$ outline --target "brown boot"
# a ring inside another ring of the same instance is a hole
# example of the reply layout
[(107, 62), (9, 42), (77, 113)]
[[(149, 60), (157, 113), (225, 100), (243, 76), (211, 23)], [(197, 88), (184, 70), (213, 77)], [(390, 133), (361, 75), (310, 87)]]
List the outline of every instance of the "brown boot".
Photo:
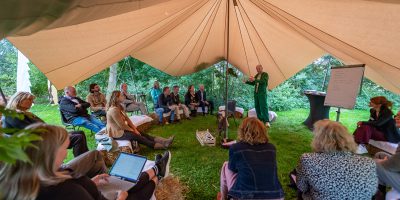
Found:
[(163, 150), (167, 148), (163, 145), (165, 144), (159, 143), (155, 143), (154, 147), (152, 147), (156, 150)]
[(167, 148), (171, 145), (173, 141), (175, 136), (172, 136), (167, 139), (160, 137), (155, 137), (154, 140), (155, 142), (163, 144), (165, 148)]

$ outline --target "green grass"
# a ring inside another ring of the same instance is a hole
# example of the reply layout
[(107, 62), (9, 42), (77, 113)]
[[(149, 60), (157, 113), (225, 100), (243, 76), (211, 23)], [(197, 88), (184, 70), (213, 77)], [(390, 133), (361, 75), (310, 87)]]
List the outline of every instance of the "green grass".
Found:
[[(191, 189), (187, 195), (188, 199), (215, 199), (216, 195), (219, 190), (219, 178), (220, 168), (223, 162), (228, 160), (228, 151), (219, 147), (204, 147), (200, 146), (195, 137), (196, 130), (203, 130), (208, 129), (214, 134), (217, 127), (215, 117), (209, 116), (205, 117), (199, 116), (190, 121), (185, 120), (181, 123), (159, 127), (155, 125), (149, 130), (149, 134), (158, 136), (167, 137), (173, 135), (177, 135), (171, 150), (173, 156), (171, 164), (171, 172), (178, 177)], [(310, 143), (312, 139), (312, 132), (301, 124), (307, 117), (308, 111), (304, 109), (300, 109), (290, 111), (278, 112), (278, 119), (272, 126), (269, 133), (271, 141), (277, 148), (278, 175), (286, 195), (285, 199), (295, 199), (295, 192), (286, 186), (289, 183), (288, 174), (297, 164), (299, 158), (302, 153), (311, 151)], [(369, 115), (368, 111), (352, 110), (343, 110), (341, 114), (340, 120), (352, 133), (356, 127), (356, 122), (362, 120), (367, 120)], [(48, 123), (53, 124), (61, 125), (57, 107), (40, 105), (35, 105), (31, 110)], [(150, 159), (154, 159), (154, 154), (163, 152), (143, 147), (140, 153)], [(229, 137), (233, 139), (236, 137), (236, 127), (232, 119), (230, 121)], [(85, 130), (88, 140), (88, 145), (90, 149), (95, 149), (95, 142), (89, 131)], [(331, 110), (330, 119), (336, 119), (336, 112)], [(69, 152), (67, 160), (73, 159), (72, 153)]]

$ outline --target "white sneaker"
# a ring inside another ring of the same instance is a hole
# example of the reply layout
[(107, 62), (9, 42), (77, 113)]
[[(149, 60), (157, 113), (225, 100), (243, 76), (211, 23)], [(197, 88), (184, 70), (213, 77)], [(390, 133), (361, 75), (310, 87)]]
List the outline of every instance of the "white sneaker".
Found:
[(365, 146), (364, 144), (359, 144), (357, 149), (356, 154), (363, 154), (368, 153), (368, 151)]

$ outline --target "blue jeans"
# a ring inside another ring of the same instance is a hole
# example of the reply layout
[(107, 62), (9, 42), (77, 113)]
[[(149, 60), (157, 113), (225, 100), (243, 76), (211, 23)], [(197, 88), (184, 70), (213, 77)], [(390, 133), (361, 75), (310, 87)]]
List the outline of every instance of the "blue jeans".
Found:
[[(163, 122), (163, 118), (164, 108), (157, 108), (155, 111), (159, 117), (159, 122), (161, 123)], [(170, 121), (173, 121), (174, 119), (174, 115), (175, 115), (174, 111), (171, 111), (170, 117)]]
[(98, 132), (106, 126), (104, 125), (102, 121), (91, 115), (89, 118), (83, 117), (75, 117), (77, 118), (73, 119), (72, 124), (76, 126), (82, 126), (96, 133)]

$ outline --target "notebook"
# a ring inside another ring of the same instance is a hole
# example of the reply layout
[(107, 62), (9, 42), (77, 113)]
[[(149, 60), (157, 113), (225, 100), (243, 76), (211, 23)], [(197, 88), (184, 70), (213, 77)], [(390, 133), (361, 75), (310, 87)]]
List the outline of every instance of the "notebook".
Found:
[(108, 179), (109, 183), (99, 185), (98, 188), (104, 196), (108, 199), (117, 199), (117, 191), (121, 190), (123, 191), (127, 191), (135, 185), (139, 178), (144, 166), (145, 166), (147, 159), (148, 158), (138, 155), (125, 153), (121, 152), (116, 160), (113, 165), (109, 173), (110, 177)]

